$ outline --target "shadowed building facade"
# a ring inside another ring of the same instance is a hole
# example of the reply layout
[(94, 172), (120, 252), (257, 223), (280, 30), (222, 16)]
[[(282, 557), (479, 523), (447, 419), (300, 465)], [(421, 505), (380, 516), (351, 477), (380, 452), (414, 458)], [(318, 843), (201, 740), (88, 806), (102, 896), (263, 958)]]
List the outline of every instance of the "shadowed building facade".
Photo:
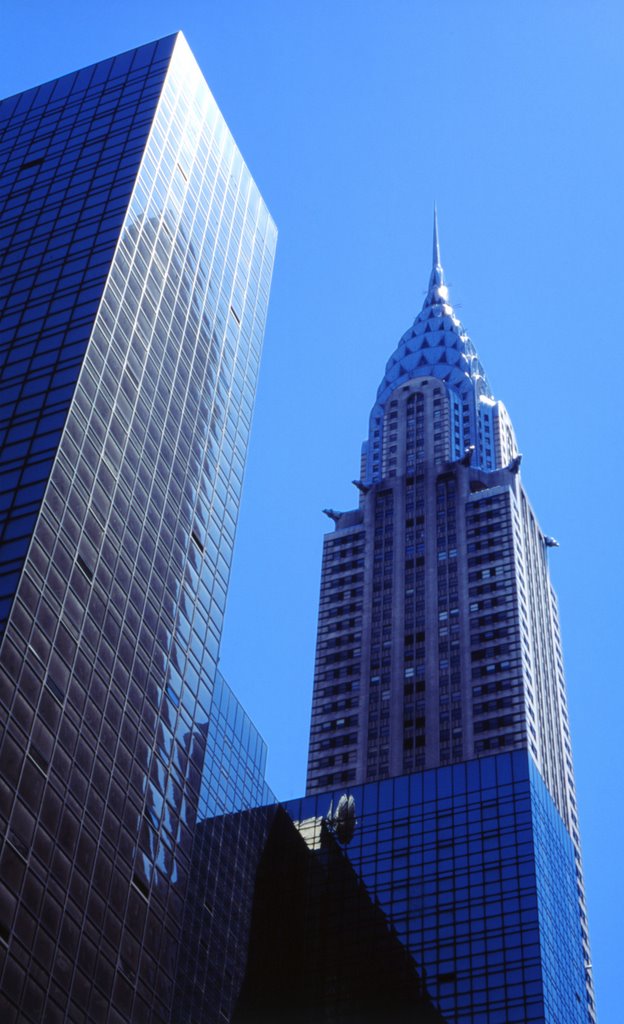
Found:
[(166, 1021), (171, 1018), (186, 888), (198, 818), (271, 800), (263, 782), (264, 746), (215, 670), (276, 240), (274, 224), (181, 34), (118, 56), (4, 101), (0, 106), (0, 211), (2, 320), (0, 326), (0, 617), (1, 797), (0, 960), (3, 1021)]
[[(341, 842), (336, 812), (342, 790), (318, 793), (284, 805), (315, 857), (322, 857), (324, 833), (332, 829), (343, 856), (392, 934), (409, 956), (426, 993), (426, 999), (447, 1024), (586, 1024), (585, 974), (573, 843), (528, 751), (517, 750), (347, 788), (352, 801), (353, 826)], [(377, 1021), (419, 1021), (424, 1009), (410, 994), (407, 978), (396, 974), (394, 985), (389, 975), (380, 981), (376, 997), (396, 998), (396, 1016), (379, 1013)], [(348, 893), (334, 885), (333, 906), (335, 926), (340, 930), (351, 910)], [(326, 986), (331, 993), (331, 974), (326, 972)], [(316, 906), (313, 893), (308, 895), (307, 905)], [(357, 935), (367, 930), (360, 924), (353, 928)], [(373, 998), (375, 972), (370, 972)], [(404, 1016), (411, 1005), (412, 1018)]]
[(200, 968), (201, 984), (181, 986), (177, 1024), (231, 1020), (233, 1024), (317, 1024), (321, 1020), (336, 1024), (502, 1024), (585, 1024), (588, 1014), (574, 847), (560, 815), (528, 751), (519, 749), (366, 784), (311, 795), (279, 805), (208, 818), (196, 831), (197, 853), (187, 908), (195, 914), (188, 932), (189, 963)]
[[(385, 1020), (397, 1024), (444, 1024), (443, 1018), (433, 1006), (410, 951), (393, 926), (392, 920), (346, 851), (335, 828), (326, 816), (294, 822), (290, 815), (299, 808), (296, 804), (267, 809), (267, 835), (255, 877), (249, 959), (243, 988), (233, 1018), (233, 1024), (275, 1024), (295, 1021), (299, 1024), (317, 1024), (321, 1019), (343, 1024), (376, 1024)], [(246, 812), (238, 817), (253, 818), (257, 812)]]
[[(362, 451), (358, 509), (345, 512), (326, 510), (336, 527), (324, 542), (307, 788), (309, 794), (463, 762), (501, 751), (528, 750), (546, 785), (575, 846), (577, 865), (578, 903), (586, 964), (590, 962), (570, 736), (556, 597), (548, 574), (547, 551), (557, 543), (542, 532), (520, 480), (521, 457), (506, 408), (493, 395), (475, 349), (451, 305), (440, 258), (437, 223), (434, 217), (433, 265), (423, 308), (389, 360), (370, 417), (369, 435)], [(592, 982), (587, 972), (588, 1020), (594, 1018)]]

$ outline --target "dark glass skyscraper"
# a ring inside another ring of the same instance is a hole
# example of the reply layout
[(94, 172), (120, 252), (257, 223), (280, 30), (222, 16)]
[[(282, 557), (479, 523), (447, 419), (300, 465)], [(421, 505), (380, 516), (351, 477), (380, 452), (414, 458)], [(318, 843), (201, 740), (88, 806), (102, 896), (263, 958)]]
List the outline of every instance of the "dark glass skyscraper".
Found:
[(0, 106), (0, 219), (2, 320), (0, 326), (0, 698), (3, 730), (0, 751), (2, 850), (0, 864), (0, 960), (3, 1021), (168, 1021), (172, 1016), (176, 970), (191, 971), (180, 959), (184, 901), (200, 818), (266, 802), (263, 744), (217, 672), (217, 657), (276, 238), (275, 227), (183, 37), (177, 34), (6, 100)]
[[(336, 811), (343, 791), (339, 788), (284, 805), (315, 859), (323, 862), (329, 831), (361, 887), (386, 921), (386, 927), (408, 954), (432, 1004), (446, 1024), (587, 1024), (588, 1007), (573, 843), (529, 752), (525, 750), (489, 755), (441, 767), (348, 787), (352, 810), (351, 829), (345, 834)], [(398, 1015), (378, 1015), (378, 1021), (419, 1020), (413, 991), (405, 974), (394, 981), (378, 977), (375, 995), (397, 998)], [(332, 889), (334, 928), (352, 913), (352, 898), (341, 874), (315, 883), (318, 889)], [(346, 972), (342, 962), (324, 974), (327, 1001)], [(382, 945), (360, 915), (353, 926), (361, 944)], [(314, 909), (320, 898), (310, 884), (306, 905)], [(400, 1006), (411, 1007), (413, 1016), (401, 1016)], [(352, 1020), (338, 1015), (332, 1021)]]
[[(434, 221), (433, 264), (424, 306), (389, 360), (370, 418), (369, 436), (362, 449), (359, 508), (346, 512), (326, 511), (336, 524), (324, 545), (308, 775), (308, 794), (454, 765), (502, 751), (527, 751), (545, 784), (571, 838), (576, 853), (578, 901), (585, 964), (590, 962), (568, 716), (556, 598), (549, 577), (546, 552), (557, 543), (542, 532), (523, 488), (519, 471), (521, 458), (507, 411), (493, 396), (474, 347), (451, 305), (441, 263), (437, 227)], [(588, 1019), (594, 1018), (591, 975), (587, 972)]]

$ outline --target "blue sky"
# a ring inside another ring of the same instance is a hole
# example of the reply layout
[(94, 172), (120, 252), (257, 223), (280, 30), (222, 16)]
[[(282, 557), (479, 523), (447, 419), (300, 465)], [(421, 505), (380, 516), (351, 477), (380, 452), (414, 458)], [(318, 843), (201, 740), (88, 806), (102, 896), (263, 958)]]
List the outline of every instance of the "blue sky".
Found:
[(624, 136), (622, 129), (624, 6), (615, 2), (465, 2), (228, 0), (79, 3), (74, 0), (4, 0), (0, 49), (0, 95), (11, 93), (180, 28), (184, 31), (279, 227), (278, 255), (223, 645), (222, 669), (270, 744), (269, 779), (281, 798), (303, 792), (322, 537), (328, 525), (321, 508), (353, 508), (360, 446), (384, 363), (420, 308), (429, 273), (432, 201), (438, 202), (443, 260), (453, 303), (476, 345), (494, 390), (510, 411), (524, 456), (522, 475), (543, 528), (562, 543), (550, 558), (560, 600), (600, 1023), (621, 1021), (620, 927), (624, 906), (619, 850), (624, 840), (622, 724), (622, 483), (617, 458), (621, 446), (620, 323), (624, 286), (623, 226)]

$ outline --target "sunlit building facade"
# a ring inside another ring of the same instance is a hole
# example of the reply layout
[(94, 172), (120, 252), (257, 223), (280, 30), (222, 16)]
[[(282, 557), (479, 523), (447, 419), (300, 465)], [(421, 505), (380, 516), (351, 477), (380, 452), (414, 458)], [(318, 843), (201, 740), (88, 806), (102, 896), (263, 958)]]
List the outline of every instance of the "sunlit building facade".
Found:
[(264, 746), (217, 671), (220, 636), (276, 239), (275, 226), (183, 37), (176, 34), (13, 97), (0, 104), (0, 211), (2, 318), (0, 326), (0, 678), (1, 738), (0, 985), (3, 1021), (169, 1021), (173, 1013), (176, 971), (192, 969), (180, 961), (184, 907), (198, 820), (271, 800), (263, 780)]
[(324, 542), (307, 788), (309, 795), (457, 764), (505, 751), (528, 751), (560, 815), (575, 848), (579, 915), (587, 977), (587, 1020), (595, 1018), (567, 704), (556, 598), (549, 577), (547, 554), (557, 541), (542, 532), (520, 480), (521, 459), (511, 422), (503, 404), (494, 397), (474, 347), (451, 305), (442, 267), (435, 221), (432, 270), (423, 307), (388, 362), (370, 417), (369, 435), (362, 450), (358, 508), (345, 512), (326, 510), (336, 526)]

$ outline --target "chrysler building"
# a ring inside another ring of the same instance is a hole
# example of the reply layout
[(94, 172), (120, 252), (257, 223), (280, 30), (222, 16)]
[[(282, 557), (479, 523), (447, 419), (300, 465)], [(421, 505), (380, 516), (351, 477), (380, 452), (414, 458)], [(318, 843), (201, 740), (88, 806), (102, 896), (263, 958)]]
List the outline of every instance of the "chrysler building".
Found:
[(579, 904), (587, 964), (589, 958), (570, 736), (556, 596), (549, 577), (548, 551), (558, 543), (542, 531), (521, 481), (521, 456), (505, 405), (494, 397), (474, 346), (451, 304), (440, 256), (437, 221), (434, 214), (432, 270), (423, 307), (389, 359), (370, 415), (369, 434), (362, 448), (358, 508), (348, 511), (325, 510), (335, 524), (324, 543), (307, 788), (309, 793), (368, 782), (517, 749), (527, 749), (550, 792), (577, 850)]

